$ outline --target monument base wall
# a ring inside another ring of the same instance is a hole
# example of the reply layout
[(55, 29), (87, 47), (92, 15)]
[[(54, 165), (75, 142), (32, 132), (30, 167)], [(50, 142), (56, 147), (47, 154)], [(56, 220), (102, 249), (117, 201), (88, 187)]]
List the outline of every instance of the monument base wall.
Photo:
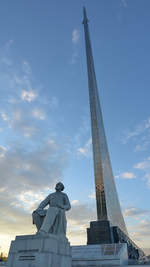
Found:
[(16, 237), (15, 241), (13, 241), (12, 240), (10, 249), (7, 263), (6, 267), (71, 267), (72, 261), (71, 252), (71, 248), (69, 243), (67, 239), (63, 238), (60, 238), (54, 235), (50, 234), (46, 235), (48, 236), (43, 237), (35, 235), (31, 235), (19, 236)]
[(114, 243), (113, 241), (112, 230), (111, 232), (110, 222), (107, 220), (102, 220), (100, 221), (94, 221), (90, 222), (90, 228), (87, 228), (87, 243), (88, 245), (95, 244), (109, 244)]
[(128, 263), (128, 258), (127, 245), (128, 244), (125, 243), (121, 244), (109, 244), (97, 245), (77, 246), (72, 246), (72, 267), (86, 266), (87, 267), (94, 266), (92, 267), (100, 266), (104, 266), (102, 265), (108, 266), (113, 265), (117, 266), (122, 265), (127, 265)]

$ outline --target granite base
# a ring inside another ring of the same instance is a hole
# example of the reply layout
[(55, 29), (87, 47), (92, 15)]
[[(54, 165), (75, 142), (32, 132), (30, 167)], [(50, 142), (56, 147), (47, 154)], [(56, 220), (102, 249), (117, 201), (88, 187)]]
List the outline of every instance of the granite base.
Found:
[(35, 235), (17, 236), (15, 240), (11, 242), (11, 246), (10, 249), (7, 263), (6, 267), (71, 267), (72, 258), (71, 257), (71, 248), (69, 243), (67, 239), (62, 238), (62, 239), (54, 235), (48, 234), (47, 236), (43, 237), (37, 236)]
[(89, 245), (94, 244), (109, 244), (114, 243), (113, 241), (112, 230), (111, 232), (110, 222), (107, 220), (102, 220), (100, 221), (94, 221), (90, 222), (90, 228), (87, 228), (87, 244)]
[(97, 245), (77, 246), (72, 246), (72, 267), (86, 266), (87, 267), (93, 266), (93, 267), (105, 265), (106, 266), (116, 265), (117, 266), (129, 264), (128, 263), (127, 243), (123, 243), (121, 244), (109, 244)]

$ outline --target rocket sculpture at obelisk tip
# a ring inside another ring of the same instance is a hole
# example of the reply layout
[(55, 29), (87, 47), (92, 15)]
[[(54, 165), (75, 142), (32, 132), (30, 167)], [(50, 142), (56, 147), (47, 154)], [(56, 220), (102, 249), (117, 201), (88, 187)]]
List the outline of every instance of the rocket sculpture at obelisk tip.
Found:
[(107, 143), (105, 133), (102, 114), (99, 97), (97, 84), (93, 58), (90, 37), (89, 32), (88, 21), (85, 6), (83, 10), (84, 16), (83, 21), (85, 36), (86, 55), (87, 61), (88, 80), (89, 92), (89, 96), (91, 119), (92, 140), (93, 148), (94, 169), (95, 181), (96, 196), (97, 212), (97, 222), (93, 222), (94, 227), (98, 227), (98, 225), (102, 225), (100, 222), (103, 222), (103, 224), (102, 228), (104, 228), (108, 221), (111, 226), (118, 226), (126, 235), (127, 232), (124, 220), (122, 215), (118, 198), (111, 165)]

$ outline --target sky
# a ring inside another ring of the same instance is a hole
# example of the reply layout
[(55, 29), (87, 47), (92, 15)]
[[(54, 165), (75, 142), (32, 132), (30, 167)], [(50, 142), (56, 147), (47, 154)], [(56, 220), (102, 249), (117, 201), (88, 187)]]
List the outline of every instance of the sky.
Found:
[(90, 118), (88, 92), (88, 88), (84, 36), (82, 21), (83, 17), (82, 10), (86, 5), (88, 18), (100, 98), (108, 144), (115, 181), (122, 210), (130, 237), (142, 248), (150, 253), (150, 122), (150, 107), (149, 103), (150, 95), (150, 50), (149, 20), (150, 0), (68, 0), (60, 1), (56, 0), (34, 1), (18, 0), (8, 1), (0, 1), (0, 127), (0, 251), (8, 252), (11, 240), (17, 235), (34, 234), (36, 230), (31, 218), (32, 212), (47, 195), (54, 191), (55, 183), (61, 180), (64, 184), (66, 192), (72, 204), (72, 210), (67, 212), (68, 226), (67, 236), (72, 245), (86, 244), (86, 230), (90, 221), (96, 219), (93, 160), (92, 156)]

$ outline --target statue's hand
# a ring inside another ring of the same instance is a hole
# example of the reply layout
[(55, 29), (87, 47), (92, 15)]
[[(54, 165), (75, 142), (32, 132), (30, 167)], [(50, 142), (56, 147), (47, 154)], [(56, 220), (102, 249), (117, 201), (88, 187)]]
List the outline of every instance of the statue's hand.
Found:
[(36, 210), (35, 209), (32, 213), (32, 214), (38, 211)]
[(48, 211), (41, 208), (37, 208), (39, 209), (34, 210), (33, 213), (37, 213), (41, 216), (45, 216), (47, 212)]

